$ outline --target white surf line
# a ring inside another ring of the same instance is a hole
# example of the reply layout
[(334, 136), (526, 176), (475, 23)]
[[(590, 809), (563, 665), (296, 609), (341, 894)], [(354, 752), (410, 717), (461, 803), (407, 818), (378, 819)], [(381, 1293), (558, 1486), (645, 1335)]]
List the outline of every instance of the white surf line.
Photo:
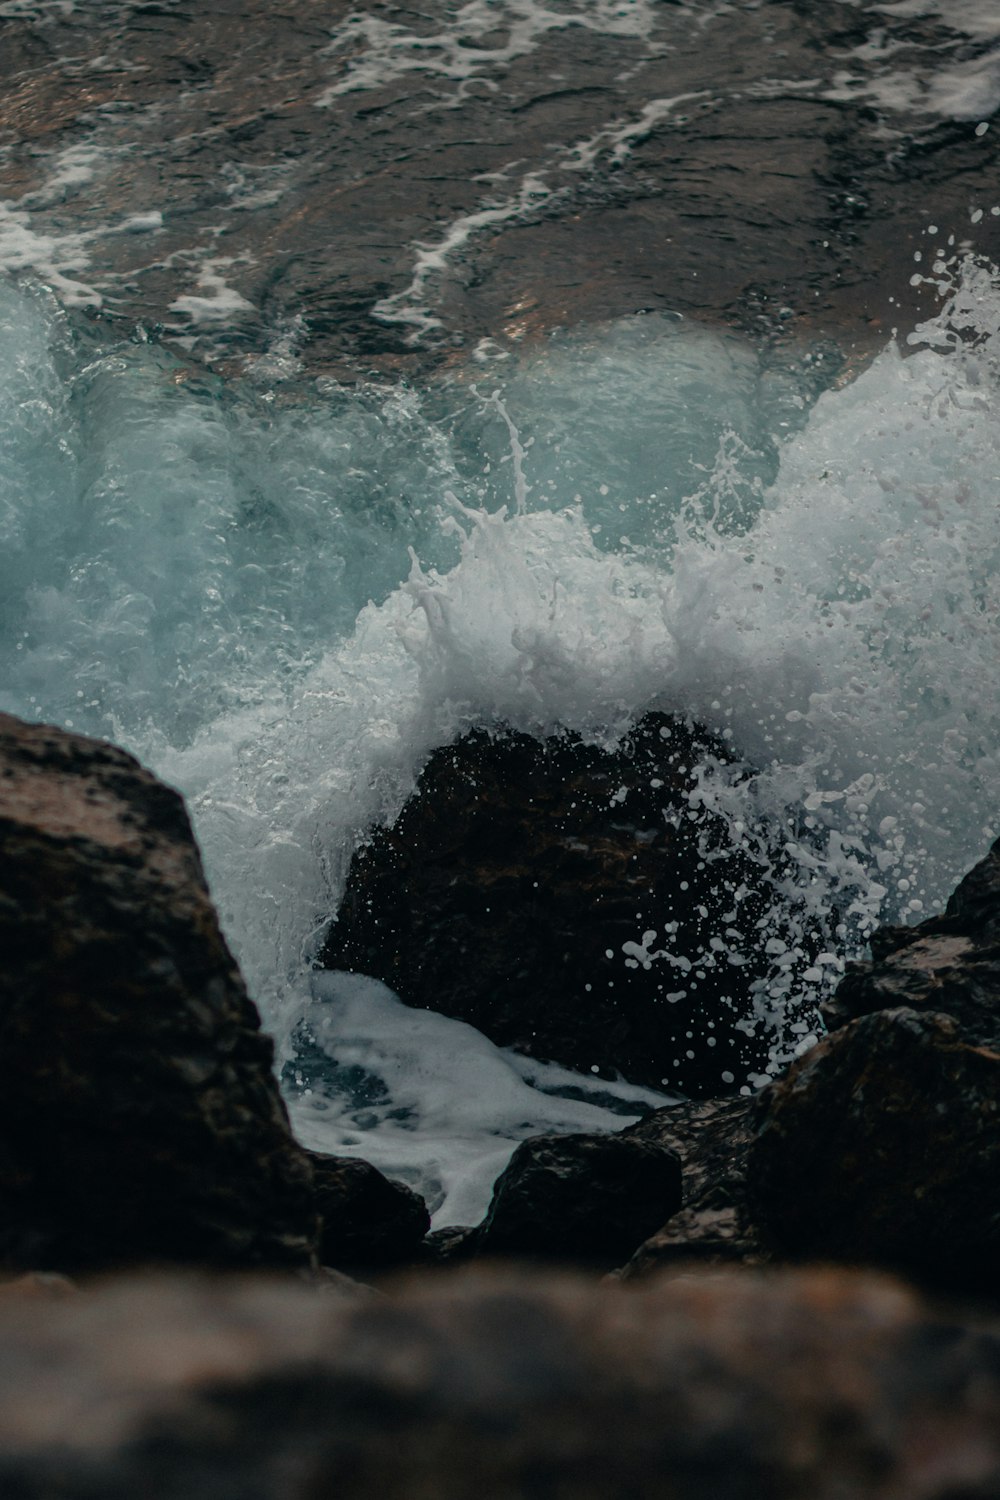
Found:
[(258, 308), (230, 285), (221, 272), (237, 264), (250, 264), (246, 257), (213, 257), (205, 260), (196, 275), (195, 291), (180, 295), (168, 305), (168, 311), (178, 313), (188, 318), (193, 325), (228, 323), (234, 316), (248, 312), (256, 314)]
[[(456, 218), (436, 245), (415, 242), (409, 247), (417, 253), (412, 279), (403, 290), (373, 304), (372, 315), (382, 322), (409, 325), (412, 330), (404, 342), (412, 348), (426, 335), (446, 325), (432, 309), (427, 298), (427, 288), (433, 277), (444, 275), (453, 256), (483, 229), (509, 222), (523, 221), (526, 215), (564, 195), (567, 189), (551, 187), (541, 173), (580, 172), (591, 169), (601, 155), (609, 151), (611, 162), (620, 166), (638, 143), (647, 138), (680, 104), (712, 97), (709, 92), (703, 90), (648, 102), (635, 120), (624, 122), (616, 121), (588, 137), (560, 150), (551, 164), (525, 174), (515, 195)], [(505, 175), (510, 165), (496, 176)]]
[(443, 320), (432, 312), (425, 299), (425, 290), (431, 278), (446, 271), (451, 257), (482, 230), (494, 225), (521, 218), (528, 212), (551, 200), (555, 195), (538, 173), (532, 171), (523, 177), (516, 197), (456, 218), (436, 246), (415, 242), (411, 247), (417, 254), (411, 282), (400, 292), (378, 301), (372, 308), (372, 315), (385, 323), (410, 324), (413, 330), (405, 341), (412, 347), (427, 333), (445, 326)]
[[(343, 94), (379, 89), (412, 72), (449, 80), (460, 85), (505, 68), (512, 61), (530, 54), (549, 32), (579, 27), (603, 35), (647, 40), (655, 20), (654, 0), (587, 0), (576, 10), (549, 10), (535, 0), (510, 0), (499, 6), (492, 0), (471, 0), (459, 9), (446, 29), (428, 34), (416, 33), (401, 24), (382, 20), (363, 11), (353, 11), (336, 27), (326, 51), (331, 54), (364, 43), (362, 55), (348, 58), (346, 75), (317, 98), (316, 107), (328, 107)], [(475, 45), (504, 29), (507, 40), (496, 47)]]
[(132, 215), (117, 225), (105, 225), (96, 229), (59, 235), (39, 232), (32, 228), (30, 212), (9, 201), (1, 201), (0, 206), (0, 271), (12, 274), (31, 272), (52, 289), (64, 306), (103, 306), (103, 296), (96, 286), (80, 279), (79, 274), (90, 266), (90, 246), (97, 240), (113, 235), (156, 232), (162, 228), (162, 216), (158, 211)]
[(568, 148), (559, 164), (560, 170), (571, 171), (589, 170), (603, 153), (608, 152), (612, 164), (619, 166), (625, 162), (635, 146), (641, 143), (665, 120), (671, 117), (678, 105), (714, 97), (709, 90), (701, 90), (649, 101), (635, 120), (624, 123), (615, 122)]

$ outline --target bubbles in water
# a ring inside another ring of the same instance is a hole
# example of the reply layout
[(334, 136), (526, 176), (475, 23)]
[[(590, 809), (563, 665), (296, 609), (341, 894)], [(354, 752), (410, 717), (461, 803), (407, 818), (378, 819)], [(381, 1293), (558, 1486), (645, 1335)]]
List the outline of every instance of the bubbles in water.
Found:
[[(765, 823), (785, 846), (781, 871), (760, 862), (775, 891), (771, 980), (759, 995), (763, 1021), (776, 1024), (776, 1059), (809, 1043), (809, 1010), (879, 918), (915, 919), (936, 907), (993, 836), (1000, 784), (998, 711), (990, 687), (998, 657), (998, 350), (1000, 303), (993, 268), (940, 253), (921, 264), (948, 301), (905, 351), (891, 346), (853, 383), (815, 398), (815, 379), (770, 370), (740, 342), (656, 317), (552, 339), (533, 353), (418, 390), (282, 383), (280, 400), (258, 380), (238, 389), (198, 376), (148, 342), (105, 348), (71, 334), (46, 297), (0, 285), (0, 317), (8, 357), (0, 377), (0, 653), (3, 707), (119, 738), (187, 792), (225, 925), (287, 1059), (308, 986), (308, 963), (337, 900), (349, 854), (368, 823), (396, 813), (430, 750), (474, 724), (503, 722), (539, 734), (566, 727), (609, 744), (647, 707), (687, 712), (724, 737), (750, 774), (742, 780), (703, 774), (699, 793), (739, 831)], [(836, 911), (837, 943), (811, 962), (788, 924), (786, 895), (803, 915)], [(360, 1154), (392, 1156), (380, 1124)]]

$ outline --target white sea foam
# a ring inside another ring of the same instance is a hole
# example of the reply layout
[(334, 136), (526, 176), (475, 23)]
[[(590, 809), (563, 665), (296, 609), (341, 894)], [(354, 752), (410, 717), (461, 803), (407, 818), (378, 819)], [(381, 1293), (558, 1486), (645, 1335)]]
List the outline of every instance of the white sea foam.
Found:
[[(893, 114), (921, 115), (926, 113), (962, 121), (976, 122), (988, 119), (1000, 106), (1000, 50), (988, 44), (1000, 42), (1000, 13), (992, 0), (896, 0), (867, 8), (875, 24), (868, 39), (845, 55), (862, 66), (838, 70), (822, 96), (841, 101), (866, 100)], [(897, 33), (885, 24), (916, 20), (935, 22), (955, 38), (950, 45), (915, 47), (908, 42), (905, 31)], [(970, 56), (968, 42), (977, 44)]]
[(917, 69), (888, 69), (877, 73), (837, 70), (828, 87), (821, 90), (821, 97), (843, 102), (866, 101), (880, 106), (891, 114), (921, 115), (928, 113), (960, 121), (977, 122), (988, 119), (1000, 106), (1000, 54), (987, 55), (963, 60), (925, 72)]
[(168, 304), (168, 311), (182, 315), (194, 325), (230, 324), (233, 318), (256, 310), (251, 302), (229, 285), (223, 273), (236, 263), (230, 257), (209, 257), (203, 261), (197, 272), (194, 292), (182, 294)]
[(107, 281), (80, 274), (89, 271), (95, 244), (110, 236), (154, 233), (162, 228), (162, 215), (158, 210), (138, 213), (85, 230), (62, 229), (60, 220), (45, 227), (44, 211), (54, 209), (88, 185), (109, 162), (107, 154), (92, 144), (78, 144), (52, 154), (42, 186), (19, 199), (0, 201), (0, 274), (29, 274), (51, 287), (65, 307), (101, 307)]
[(62, 201), (93, 180), (101, 163), (107, 159), (104, 153), (93, 144), (79, 143), (54, 154), (52, 158), (43, 188), (21, 200), (23, 205), (33, 207)]
[(328, 1059), (328, 1070), (312, 1072), (292, 1105), (293, 1127), (308, 1147), (333, 1154), (359, 1154), (423, 1192), (438, 1224), (475, 1224), (481, 1219), (496, 1176), (504, 1167), (516, 1142), (542, 1132), (591, 1132), (619, 1129), (648, 1109), (671, 1102), (670, 1096), (581, 1076), (495, 1048), (474, 1028), (431, 1012), (406, 1008), (383, 986), (359, 975), (316, 975), (311, 996), (298, 1010), (298, 1024), (308, 1030), (312, 1051)]
[(91, 236), (85, 232), (69, 232), (62, 235), (42, 232), (33, 228), (30, 212), (0, 201), (0, 270), (16, 273), (30, 271), (51, 286), (67, 306), (100, 306), (102, 298), (95, 286), (85, 281), (77, 274), (86, 270), (90, 263), (89, 247)]
[(76, 10), (75, 0), (0, 0), (0, 18), (23, 18), (45, 22), (67, 17)]
[(895, 18), (903, 19), (930, 18), (938, 21), (950, 29), (977, 40), (1000, 39), (1000, 15), (993, 0), (889, 0), (871, 7), (876, 11)]
[(646, 140), (664, 122), (677, 117), (680, 106), (710, 99), (711, 95), (706, 90), (679, 94), (670, 98), (656, 98), (648, 101), (633, 119), (610, 122), (589, 138), (576, 142), (559, 155), (558, 166), (563, 170), (590, 170), (602, 157), (615, 167), (622, 167), (636, 146)]
[(457, 103), (472, 80), (496, 87), (493, 75), (503, 72), (510, 63), (533, 52), (543, 38), (555, 31), (580, 28), (603, 36), (643, 40), (649, 35), (656, 15), (653, 0), (578, 0), (555, 9), (533, 0), (470, 0), (453, 12), (441, 30), (415, 31), (401, 23), (387, 21), (366, 11), (352, 11), (334, 30), (328, 51), (343, 62), (344, 74), (316, 100), (319, 107), (329, 106), (333, 100), (348, 93), (378, 89), (414, 73), (458, 84)]
[(443, 274), (451, 261), (473, 238), (484, 230), (515, 221), (538, 209), (553, 197), (553, 193), (538, 173), (530, 172), (522, 177), (516, 195), (456, 217), (434, 245), (417, 243), (412, 247), (416, 254), (414, 270), (409, 284), (399, 292), (378, 301), (372, 306), (372, 315), (384, 322), (410, 325), (413, 329), (406, 342), (412, 345), (420, 341), (423, 336), (444, 326), (443, 319), (433, 312), (427, 301), (428, 288), (434, 278)]
[[(208, 842), (239, 891), (228, 912), (231, 923), (252, 906), (249, 887), (295, 893), (298, 923), (283, 927), (276, 894), (272, 922), (252, 924), (239, 943), (255, 974), (293, 970), (329, 908), (356, 832), (373, 816), (393, 814), (427, 751), (471, 723), (504, 721), (543, 733), (564, 724), (604, 739), (622, 730), (633, 712), (649, 703), (689, 711), (732, 738), (759, 768), (752, 790), (710, 788), (733, 818), (807, 805), (826, 850), (793, 849), (819, 904), (838, 900), (858, 939), (883, 908), (912, 917), (943, 898), (956, 875), (988, 842), (999, 797), (996, 712), (981, 687), (996, 652), (993, 560), (999, 544), (992, 481), (997, 456), (996, 394), (978, 356), (923, 350), (907, 360), (891, 349), (850, 388), (823, 398), (804, 433), (783, 450), (781, 475), (750, 532), (729, 536), (683, 525), (669, 569), (660, 560), (600, 551), (582, 510), (457, 515), (461, 560), (446, 572), (415, 565), (406, 585), (361, 613), (355, 633), (311, 672), (286, 714), (231, 725), (222, 762), (217, 727), (205, 742), (161, 762), (193, 790)], [(247, 869), (247, 846), (261, 863)]]

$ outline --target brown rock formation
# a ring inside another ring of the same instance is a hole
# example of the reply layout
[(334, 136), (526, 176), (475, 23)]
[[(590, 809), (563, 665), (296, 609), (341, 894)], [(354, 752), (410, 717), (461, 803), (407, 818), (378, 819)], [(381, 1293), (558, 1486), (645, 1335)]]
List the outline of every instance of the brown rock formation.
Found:
[(0, 715), (0, 1076), (0, 1264), (67, 1270), (149, 1260), (241, 1265), (308, 1263), (316, 1231), (311, 1169), (292, 1137), (271, 1069), (272, 1049), (217, 925), (182, 800), (118, 748)]
[(851, 965), (831, 1004), (824, 1011), (831, 1030), (856, 1017), (899, 1006), (953, 1016), (966, 1040), (1000, 1048), (1000, 841), (961, 881), (942, 913), (914, 927), (885, 927), (872, 937), (872, 961)]

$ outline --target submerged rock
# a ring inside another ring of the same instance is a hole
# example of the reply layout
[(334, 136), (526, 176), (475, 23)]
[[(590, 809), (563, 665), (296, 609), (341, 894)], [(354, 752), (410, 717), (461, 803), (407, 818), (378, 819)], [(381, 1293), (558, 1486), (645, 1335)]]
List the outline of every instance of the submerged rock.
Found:
[(386, 982), (406, 1002), (470, 1022), (498, 1044), (583, 1071), (602, 1072), (695, 1095), (721, 1095), (764, 1067), (772, 1039), (756, 1023), (755, 998), (769, 971), (759, 928), (781, 920), (774, 884), (783, 860), (758, 830), (735, 829), (700, 796), (700, 775), (741, 776), (721, 742), (681, 719), (649, 713), (614, 754), (568, 735), (540, 741), (525, 735), (474, 732), (433, 755), (395, 825), (376, 830), (352, 860), (345, 896), (322, 955), (324, 966), (361, 972)]
[(520, 1143), (495, 1185), (492, 1200), (477, 1237), (476, 1251), (486, 1255), (514, 1255), (615, 1266), (681, 1205), (681, 1168), (677, 1155), (661, 1146), (622, 1135), (542, 1135)]
[(492, 1500), (553, 1495), (562, 1500), (706, 1500), (984, 1500), (1000, 1486), (1000, 1334), (936, 1314), (891, 1278), (815, 1271), (776, 1275), (733, 1273), (660, 1281), (626, 1291), (569, 1277), (440, 1273), (384, 1297), (318, 1293), (277, 1279), (122, 1279), (64, 1299), (0, 1302), (0, 1492), (20, 1500), (237, 1500), (414, 1500)]
[(308, 1152), (316, 1187), (316, 1205), (320, 1218), (319, 1258), (325, 1267), (375, 1268), (401, 1264), (412, 1258), (430, 1228), (430, 1218), (423, 1198), (406, 1185), (390, 1179), (365, 1160)]
[(748, 1180), (758, 1221), (782, 1254), (887, 1266), (925, 1278), (959, 1292), (975, 1289), (995, 1291), (1000, 1235), (1000, 1051), (967, 1042), (951, 1017), (900, 1008), (867, 1015), (837, 1030), (800, 1059), (785, 1077), (762, 1093), (760, 1127), (749, 1154)]
[(107, 744), (1, 715), (0, 725), (0, 1078), (0, 1265), (70, 1271), (146, 1260), (241, 1265), (308, 1264), (315, 1248), (316, 1222), (311, 1168), (291, 1134), (272, 1071), (272, 1047), (219, 930), (182, 800), (125, 753)]

